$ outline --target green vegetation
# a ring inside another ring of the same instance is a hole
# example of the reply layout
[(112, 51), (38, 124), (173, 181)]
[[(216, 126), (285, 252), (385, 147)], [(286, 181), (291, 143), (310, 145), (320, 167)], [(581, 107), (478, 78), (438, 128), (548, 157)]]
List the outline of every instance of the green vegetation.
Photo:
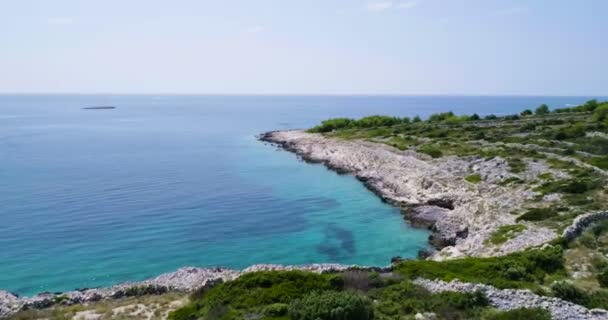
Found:
[(322, 133), (340, 129), (353, 128), (369, 128), (387, 126), (392, 126), (398, 124), (411, 122), (409, 118), (400, 119), (400, 118), (386, 116), (374, 115), (355, 120), (346, 118), (336, 118), (323, 121), (320, 125), (309, 130), (311, 132), (317, 132)]
[(535, 110), (535, 114), (538, 115), (544, 115), (549, 113), (550, 112), (549, 108), (546, 104), (542, 104)]
[[(329, 120), (310, 130), (331, 137), (346, 139), (359, 139), (387, 144), (400, 150), (412, 150), (436, 159), (449, 156), (474, 157), (487, 160), (501, 158), (507, 161), (510, 174), (495, 183), (504, 187), (525, 189), (535, 193), (539, 196), (525, 204), (528, 209), (517, 221), (528, 221), (554, 229), (559, 233), (578, 215), (593, 210), (608, 209), (608, 174), (598, 174), (598, 170), (608, 170), (608, 103), (591, 100), (579, 106), (551, 110), (546, 104), (533, 109), (527, 109), (516, 115), (458, 115), (450, 111), (430, 115), (425, 121), (417, 117), (411, 119), (380, 116), (367, 117), (358, 120), (346, 119)], [(473, 172), (467, 172), (461, 177), (471, 183), (479, 183), (478, 178)], [(538, 170), (538, 166), (549, 167), (552, 171), (540, 172), (536, 178), (527, 174), (532, 170)], [(548, 208), (538, 204), (546, 195), (555, 202)]]
[(429, 145), (425, 145), (417, 149), (418, 152), (426, 154), (432, 157), (433, 158), (438, 158), (442, 156), (443, 154), (443, 152), (437, 146)]
[(540, 221), (545, 220), (549, 218), (557, 216), (557, 213), (555, 209), (551, 208), (534, 208), (530, 209), (525, 213), (517, 218), (516, 221)]
[(507, 225), (499, 227), (490, 237), (489, 242), (495, 245), (501, 244), (515, 237), (527, 228), (523, 225), (518, 224), (516, 225)]
[(499, 288), (521, 288), (538, 289), (545, 284), (546, 277), (565, 277), (564, 261), (562, 255), (562, 249), (558, 247), (550, 247), (543, 250), (529, 250), (500, 257), (455, 259), (441, 262), (416, 260), (403, 262), (397, 266), (397, 270), (406, 277), (411, 278), (419, 277), (449, 281), (456, 279), (468, 282), (491, 284)]
[[(193, 294), (189, 304), (171, 313), (170, 319), (287, 319), (304, 320), (327, 319), (409, 319), (418, 313), (433, 312), (440, 319), (550, 319), (548, 312), (541, 309), (522, 309), (500, 312), (491, 307), (486, 296), (479, 292), (464, 293), (446, 292), (433, 294), (410, 280), (420, 278), (448, 280), (459, 279), (463, 281), (489, 284), (501, 288), (528, 288), (542, 295), (551, 295), (590, 307), (608, 307), (608, 295), (603, 291), (585, 291), (566, 281), (567, 275), (564, 266), (563, 249), (559, 246), (549, 246), (542, 249), (533, 249), (500, 257), (484, 258), (466, 258), (439, 262), (423, 260), (404, 261), (395, 266), (394, 272), (381, 275), (366, 271), (352, 271), (331, 275), (312, 274), (298, 271), (260, 272), (245, 275), (238, 279)], [(520, 226), (510, 230), (521, 230)]]
[(477, 184), (478, 183), (482, 181), (482, 179), (481, 175), (477, 174), (473, 174), (465, 177), (465, 180), (471, 183)]
[(497, 313), (493, 315), (488, 315), (488, 319), (501, 320), (551, 320), (552, 318), (550, 313), (546, 310), (538, 308), (531, 309), (523, 308)]
[(346, 319), (353, 320), (369, 320), (374, 318), (374, 315), (371, 301), (367, 298), (361, 295), (351, 292), (314, 292), (292, 302), (289, 306), (288, 312), (292, 320), (314, 320), (318, 319), (333, 320), (342, 320)]

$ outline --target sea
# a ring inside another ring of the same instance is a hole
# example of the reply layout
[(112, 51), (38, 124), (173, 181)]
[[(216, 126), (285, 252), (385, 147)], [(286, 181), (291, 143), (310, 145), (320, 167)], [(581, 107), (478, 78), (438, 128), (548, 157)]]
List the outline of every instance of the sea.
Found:
[[(552, 107), (575, 105), (596, 97), (486, 96), (389, 96), (151, 95), (0, 95), (0, 288), (26, 296), (46, 291), (55, 292), (112, 285), (126, 281), (143, 280), (185, 266), (242, 268), (259, 263), (295, 264), (328, 263), (386, 266), (392, 257), (415, 258), (419, 250), (427, 246), (429, 231), (410, 227), (397, 208), (383, 202), (352, 176), (335, 174), (322, 165), (304, 163), (293, 154), (257, 140), (256, 135), (265, 131), (306, 128), (332, 117), (359, 117), (376, 114), (413, 117), (451, 110), (457, 114), (510, 114), (545, 103)], [(82, 109), (94, 106), (111, 106), (115, 109)]]

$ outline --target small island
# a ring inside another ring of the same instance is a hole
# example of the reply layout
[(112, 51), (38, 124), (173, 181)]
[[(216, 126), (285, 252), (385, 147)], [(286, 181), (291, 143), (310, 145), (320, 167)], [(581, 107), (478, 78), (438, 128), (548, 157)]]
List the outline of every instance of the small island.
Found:
[(116, 107), (114, 106), (92, 106), (90, 107), (84, 107), (81, 109), (88, 110), (103, 110), (112, 109), (116, 109)]

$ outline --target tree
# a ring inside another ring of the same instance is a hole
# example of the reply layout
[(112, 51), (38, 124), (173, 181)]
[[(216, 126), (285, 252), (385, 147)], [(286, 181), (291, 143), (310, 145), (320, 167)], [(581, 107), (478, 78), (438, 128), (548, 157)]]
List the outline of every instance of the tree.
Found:
[(471, 115), (468, 119), (470, 121), (476, 121), (480, 120), (480, 116), (479, 115), (475, 113), (476, 114)]
[(402, 118), (402, 123), (407, 124), (408, 124), (412, 121), (411, 120), (409, 117), (406, 117)]
[(421, 116), (416, 115), (413, 119), (412, 122), (414, 123), (418, 123), (422, 121), (420, 117)]
[(528, 116), (533, 114), (533, 112), (529, 109), (527, 109), (521, 112), (521, 116)]
[(546, 104), (542, 104), (535, 110), (535, 114), (538, 115), (544, 115), (549, 113), (549, 108)]

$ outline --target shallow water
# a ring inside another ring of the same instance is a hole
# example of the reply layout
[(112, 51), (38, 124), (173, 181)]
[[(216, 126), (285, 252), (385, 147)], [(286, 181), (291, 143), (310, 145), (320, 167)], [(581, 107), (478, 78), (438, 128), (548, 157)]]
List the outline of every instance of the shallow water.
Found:
[[(319, 165), (303, 164), (294, 155), (257, 141), (253, 135), (268, 130), (309, 127), (328, 117), (379, 114), (410, 116), (448, 110), (458, 113), (505, 114), (543, 103), (558, 106), (583, 102), (587, 97), (396, 97), (196, 96), (60, 96), (0, 96), (0, 280), (0, 288), (27, 295), (43, 291), (61, 291), (85, 287), (105, 286), (128, 280), (140, 280), (187, 265), (241, 268), (256, 263), (300, 264), (322, 262), (368, 265), (387, 265), (392, 256), (412, 257), (426, 245), (427, 231), (409, 227), (396, 209), (382, 202), (353, 177), (336, 174)], [(116, 105), (114, 110), (81, 110), (85, 106)]]

